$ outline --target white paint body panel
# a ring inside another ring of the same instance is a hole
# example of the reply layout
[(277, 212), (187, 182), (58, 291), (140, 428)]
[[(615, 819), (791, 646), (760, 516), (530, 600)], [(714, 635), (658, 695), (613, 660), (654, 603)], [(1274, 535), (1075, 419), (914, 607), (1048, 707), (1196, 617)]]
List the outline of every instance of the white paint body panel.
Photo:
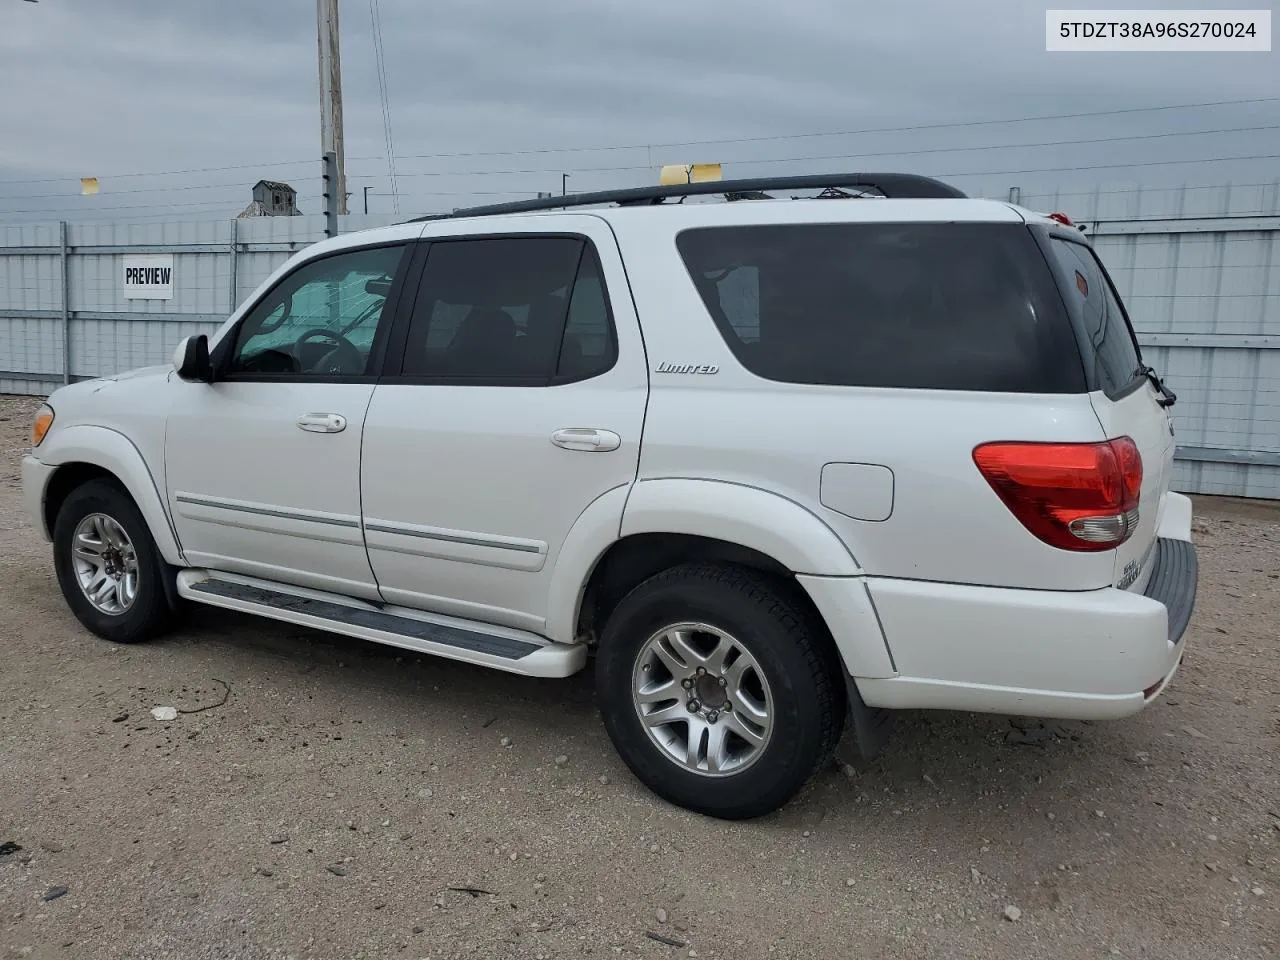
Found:
[[(166, 451), (168, 505), (189, 563), (372, 599), (378, 596), (361, 532), (360, 475), (361, 426), (373, 391), (373, 384), (236, 382), (188, 383), (171, 383)], [(318, 412), (339, 414), (348, 420), (347, 428), (337, 433), (315, 433), (299, 428), (298, 417)]]
[(681, 532), (742, 545), (776, 559), (793, 572), (850, 577), (861, 572), (858, 561), (828, 524), (808, 509), (785, 496), (750, 485), (726, 480), (692, 477), (669, 477), (643, 480), (637, 484), (628, 503), (621, 530), (623, 536), (647, 533)]
[(1166, 608), (1159, 602), (1134, 593), (1111, 588), (1084, 592), (1033, 591), (873, 578), (867, 583), (893, 650), (898, 677), (858, 683), (863, 699), (873, 706), (949, 709), (1073, 718), (1119, 717), (1139, 711), (1146, 703), (1142, 691), (1165, 678), (1176, 666), (1186, 645), (1168, 642)]
[[(54, 425), (33, 454), (36, 464), (24, 465), (24, 484), (28, 504), (43, 504), (46, 487), (53, 474), (58, 466), (81, 463), (100, 467), (118, 478), (138, 505), (166, 562), (183, 564), (180, 542), (173, 530), (164, 503), (164, 466), (165, 404), (172, 370), (171, 366), (141, 368), (112, 378), (80, 382), (60, 388), (50, 397), (51, 405), (56, 401)], [(33, 523), (45, 531), (43, 515), (32, 515)]]

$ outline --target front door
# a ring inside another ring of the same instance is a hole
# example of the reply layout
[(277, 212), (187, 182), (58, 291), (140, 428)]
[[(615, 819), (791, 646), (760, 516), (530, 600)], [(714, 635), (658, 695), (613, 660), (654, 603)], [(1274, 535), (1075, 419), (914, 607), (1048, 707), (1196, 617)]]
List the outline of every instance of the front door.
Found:
[(367, 598), (377, 595), (361, 532), (359, 472), (361, 435), (390, 318), (387, 305), (403, 267), (405, 244), (345, 250), (305, 262), (281, 279), (227, 336), (227, 344), (216, 349), (214, 384), (172, 382), (176, 394), (166, 432), (166, 484), (170, 509), (186, 558), (191, 564)]
[(392, 362), (375, 391), (366, 424), (362, 476), (366, 544), (382, 595), (389, 602), (535, 631), (545, 628), (551, 577), (561, 547), (575, 521), (599, 496), (635, 480), (647, 390), (645, 357), (616, 242), (600, 219), (587, 216), (557, 219), (564, 235), (513, 236), (514, 223), (493, 226), (504, 236), (433, 239), (409, 320), (392, 338), (392, 352), (403, 357), (399, 372)]

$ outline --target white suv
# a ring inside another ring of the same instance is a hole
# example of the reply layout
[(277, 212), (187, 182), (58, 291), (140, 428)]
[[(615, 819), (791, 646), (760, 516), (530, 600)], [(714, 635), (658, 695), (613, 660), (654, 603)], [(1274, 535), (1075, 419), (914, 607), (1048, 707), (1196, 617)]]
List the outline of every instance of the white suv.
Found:
[(726, 819), (761, 815), (788, 801), (841, 741), (867, 756), (882, 744), (893, 708), (924, 708), (1109, 719), (1137, 712), (1162, 690), (1181, 660), (1198, 577), (1189, 499), (1170, 491), (1173, 395), (1144, 363), (1115, 288), (1079, 229), (1004, 202), (971, 199), (930, 178), (884, 174), (685, 184), (480, 208), (329, 239), (293, 256), (208, 340), (184, 340), (171, 365), (61, 387), (40, 412), (22, 478), (31, 515), (53, 543), (57, 575), (69, 606), (89, 630), (120, 643), (154, 637), (189, 600), (528, 675), (559, 678), (581, 670), (594, 650), (600, 710), (617, 750), (642, 782), (672, 802)]

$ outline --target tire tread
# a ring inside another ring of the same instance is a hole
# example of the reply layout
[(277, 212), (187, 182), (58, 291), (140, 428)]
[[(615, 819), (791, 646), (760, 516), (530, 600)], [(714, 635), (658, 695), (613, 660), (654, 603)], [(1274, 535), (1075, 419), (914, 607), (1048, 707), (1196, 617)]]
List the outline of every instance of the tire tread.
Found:
[[(843, 731), (845, 690), (838, 656), (830, 648), (824, 628), (780, 579), (742, 566), (694, 560), (665, 569), (639, 584), (621, 600), (604, 632), (598, 662), (600, 690), (609, 690), (616, 702), (602, 706), (611, 735), (629, 767), (656, 792), (692, 810), (725, 819), (745, 819), (768, 814), (788, 802), (818, 770), (829, 764)], [(645, 606), (656, 594), (670, 600), (682, 595), (696, 607), (700, 596), (723, 609), (729, 597), (736, 614), (783, 654), (790, 676), (788, 685), (803, 692), (805, 727), (796, 751), (777, 769), (777, 778), (763, 781), (750, 769), (739, 776), (753, 777), (751, 789), (734, 794), (712, 780), (699, 789), (690, 783), (686, 772), (674, 766), (669, 769), (647, 758), (652, 746), (645, 738), (642, 748), (632, 742), (631, 722), (618, 719), (632, 709), (615, 704), (622, 695), (620, 674), (624, 663), (608, 649), (610, 642), (623, 644), (626, 650), (636, 641), (634, 633), (619, 633), (632, 617), (647, 617)], [(639, 748), (641, 756), (631, 756)]]
[[(113, 478), (98, 478), (88, 481), (68, 494), (55, 519), (53, 536), (57, 577), (64, 596), (74, 615), (87, 629), (106, 640), (118, 643), (141, 643), (161, 635), (173, 625), (174, 617), (162, 579), (172, 572), (163, 561), (144, 518), (126, 489)], [(76, 515), (82, 504), (95, 502), (124, 525), (136, 550), (142, 575), (139, 594), (130, 610), (117, 618), (110, 618), (96, 611), (81, 594), (68, 559), (61, 555), (73, 530), (68, 528), (85, 514)]]

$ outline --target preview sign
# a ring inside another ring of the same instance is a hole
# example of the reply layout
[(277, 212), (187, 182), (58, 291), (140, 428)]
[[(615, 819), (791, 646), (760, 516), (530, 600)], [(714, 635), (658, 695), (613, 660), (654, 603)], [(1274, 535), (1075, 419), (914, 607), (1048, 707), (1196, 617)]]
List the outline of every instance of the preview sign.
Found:
[(125, 299), (168, 300), (173, 299), (173, 254), (163, 255), (127, 256), (122, 258), (123, 291)]

